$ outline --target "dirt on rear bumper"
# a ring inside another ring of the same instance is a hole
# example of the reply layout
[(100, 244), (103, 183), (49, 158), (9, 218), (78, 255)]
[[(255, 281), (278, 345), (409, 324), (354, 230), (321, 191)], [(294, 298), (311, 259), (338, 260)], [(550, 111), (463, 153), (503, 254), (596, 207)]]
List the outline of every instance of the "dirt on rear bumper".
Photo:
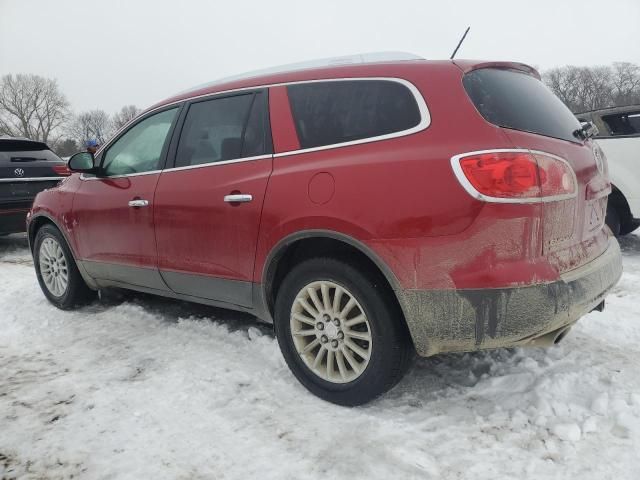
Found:
[(570, 325), (601, 303), (608, 292), (618, 281), (623, 270), (619, 245), (615, 238), (610, 238), (606, 251), (595, 260), (579, 268), (561, 275), (561, 280), (551, 283), (515, 288), (453, 290), (402, 290), (398, 294), (417, 353), (422, 356), (428, 356), (443, 352), (466, 351), (524, 345), (544, 335)]

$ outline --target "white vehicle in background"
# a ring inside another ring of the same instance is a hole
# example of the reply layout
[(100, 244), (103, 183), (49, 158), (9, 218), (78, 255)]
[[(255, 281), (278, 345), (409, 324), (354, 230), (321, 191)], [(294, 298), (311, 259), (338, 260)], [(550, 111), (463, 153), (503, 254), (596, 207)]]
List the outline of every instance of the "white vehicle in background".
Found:
[(616, 236), (630, 233), (640, 226), (640, 105), (616, 107), (575, 114), (581, 122), (591, 122), (598, 128), (599, 132), (595, 138), (607, 158), (612, 190), (608, 202), (606, 222)]

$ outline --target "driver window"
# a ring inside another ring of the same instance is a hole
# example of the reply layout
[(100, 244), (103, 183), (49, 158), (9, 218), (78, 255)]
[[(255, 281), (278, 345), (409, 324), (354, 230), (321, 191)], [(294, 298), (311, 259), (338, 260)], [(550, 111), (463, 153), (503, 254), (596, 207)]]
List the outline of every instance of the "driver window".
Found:
[(178, 107), (150, 116), (143, 120), (130, 129), (113, 144), (106, 152), (102, 166), (103, 174), (107, 176), (122, 175), (158, 170), (162, 150), (172, 123), (177, 113)]

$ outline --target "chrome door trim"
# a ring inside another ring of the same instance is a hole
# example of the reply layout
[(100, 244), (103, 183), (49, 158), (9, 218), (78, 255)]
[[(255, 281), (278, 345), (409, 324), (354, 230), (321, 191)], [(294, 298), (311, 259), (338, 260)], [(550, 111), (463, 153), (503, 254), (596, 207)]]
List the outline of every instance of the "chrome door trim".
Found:
[(54, 181), (59, 181), (69, 177), (65, 176), (60, 176), (58, 177), (30, 177), (24, 178), (26, 177), (4, 178), (0, 178), (0, 182), (4, 182), (8, 183), (15, 182), (36, 182), (41, 181), (45, 182)]
[(214, 166), (218, 166), (231, 164), (265, 159), (270, 158), (274, 155), (272, 154), (265, 154), (263, 155), (226, 160), (222, 161), (210, 162), (194, 165), (190, 165), (178, 167), (173, 167), (162, 170), (162, 173), (168, 173), (176, 171), (186, 170)]
[(80, 179), (84, 181), (99, 180), (108, 180), (112, 179), (132, 177), (137, 176), (141, 176), (154, 174), (158, 174), (163, 171), (159, 169), (145, 172), (118, 175), (108, 176), (103, 176), (97, 177), (99, 176), (86, 177), (84, 173), (80, 174)]
[(122, 178), (134, 176), (139, 176), (160, 173), (170, 173), (172, 172), (199, 168), (221, 166), (236, 163), (254, 161), (272, 158), (274, 154), (266, 154), (257, 156), (226, 160), (224, 161), (211, 162), (195, 165), (191, 165), (178, 167), (174, 167), (161, 170), (155, 170), (147, 172), (120, 175), (104, 177), (84, 177), (85, 174), (81, 174), (80, 179), (85, 181), (90, 180), (105, 180), (117, 178)]

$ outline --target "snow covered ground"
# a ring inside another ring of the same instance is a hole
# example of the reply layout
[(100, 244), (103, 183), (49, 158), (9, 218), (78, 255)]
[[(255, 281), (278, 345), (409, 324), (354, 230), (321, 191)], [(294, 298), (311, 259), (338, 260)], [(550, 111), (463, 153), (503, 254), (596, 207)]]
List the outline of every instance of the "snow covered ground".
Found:
[(23, 236), (0, 238), (0, 478), (198, 479), (203, 478), (249, 479), (390, 478), (477, 479), (522, 478), (640, 479), (640, 235), (623, 238), (625, 275), (610, 297), (605, 312), (587, 315), (560, 345), (550, 349), (520, 349), (419, 359), (408, 377), (391, 393), (363, 408), (347, 409), (325, 403), (305, 391), (287, 370), (270, 328), (240, 314), (140, 295), (114, 293), (78, 312), (61, 312), (48, 304), (39, 289)]

